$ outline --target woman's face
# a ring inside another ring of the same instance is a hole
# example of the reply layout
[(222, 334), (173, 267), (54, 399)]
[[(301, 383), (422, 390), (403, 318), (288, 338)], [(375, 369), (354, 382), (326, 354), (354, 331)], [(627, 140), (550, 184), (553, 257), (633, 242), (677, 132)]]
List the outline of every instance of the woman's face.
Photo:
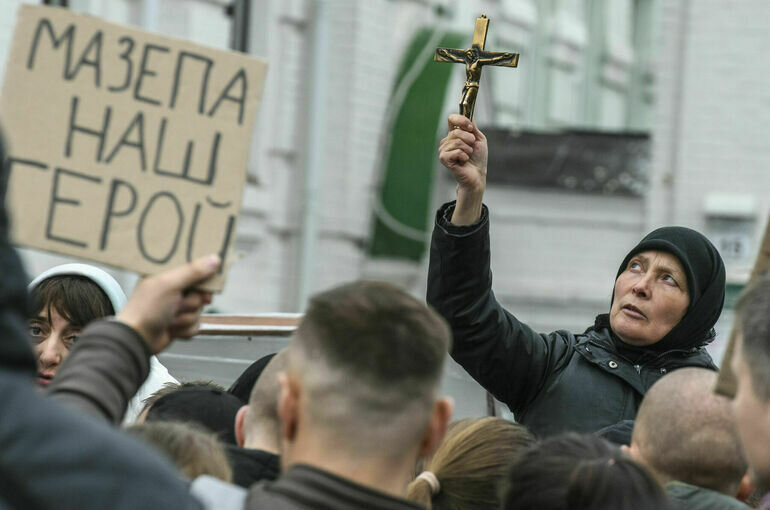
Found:
[(683, 317), (689, 305), (688, 282), (682, 265), (675, 256), (666, 252), (650, 250), (637, 254), (631, 258), (626, 268), (615, 281), (614, 298), (610, 314), (610, 322), (612, 329), (619, 338), (630, 345), (641, 346), (651, 345), (662, 339)]
[(46, 312), (49, 307), (45, 306), (34, 318), (29, 320), (29, 330), (38, 364), (38, 383), (44, 387), (50, 383), (64, 359), (68, 356), (69, 352), (80, 333), (82, 328), (73, 326), (61, 316), (56, 308), (50, 306), (50, 322)]

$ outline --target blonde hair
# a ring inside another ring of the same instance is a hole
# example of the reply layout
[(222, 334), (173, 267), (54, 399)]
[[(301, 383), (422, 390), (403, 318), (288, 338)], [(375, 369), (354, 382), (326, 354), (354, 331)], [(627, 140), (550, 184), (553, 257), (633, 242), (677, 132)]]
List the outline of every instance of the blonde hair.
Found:
[(194, 479), (201, 475), (209, 475), (227, 482), (232, 482), (232, 472), (222, 445), (214, 435), (187, 423), (156, 421), (133, 425), (127, 428), (126, 432), (138, 439), (147, 443), (164, 454), (178, 467), (180, 471), (190, 479)]
[(519, 452), (536, 441), (534, 436), (521, 425), (499, 418), (487, 417), (461, 420), (452, 424), (444, 440), (432, 457), (424, 463), (423, 470), (434, 474), (439, 483), (438, 490), (431, 486), (425, 476), (419, 477), (410, 483), (407, 489), (407, 499), (423, 505), (428, 510), (498, 509), (500, 505), (499, 486), (504, 479), (510, 465)]

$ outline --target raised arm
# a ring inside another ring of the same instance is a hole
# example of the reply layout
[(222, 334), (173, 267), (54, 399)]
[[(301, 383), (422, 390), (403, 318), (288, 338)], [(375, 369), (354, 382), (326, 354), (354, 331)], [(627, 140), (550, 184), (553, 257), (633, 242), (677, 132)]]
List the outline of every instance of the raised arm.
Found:
[(449, 133), (439, 144), (439, 158), (442, 164), (450, 171), (457, 182), (457, 203), (451, 218), (451, 224), (459, 226), (465, 226), (475, 224), (481, 218), (482, 204), (486, 185), (487, 163), (487, 143), (486, 138), (472, 121), (459, 114), (451, 114), (448, 119)]
[(500, 62), (509, 61), (513, 59), (515, 55), (514, 53), (503, 53), (490, 57), (484, 58), (480, 58), (479, 61), (482, 65), (488, 65), (495, 64)]
[(436, 60), (441, 61), (459, 63), (466, 63), (464, 56), (464, 50), (455, 50), (444, 48), (438, 48), (436, 51)]
[(544, 335), (537, 333), (503, 309), (494, 296), (490, 265), (489, 217), (487, 209), (482, 204), (486, 183), (487, 144), (485, 138), (472, 122), (460, 115), (451, 115), (449, 119), (450, 133), (440, 144), (439, 153), (440, 162), (449, 169), (457, 182), (457, 201), (443, 206), (438, 212), (431, 245), (427, 300), (449, 323), (454, 337), (452, 357), (483, 386), (517, 413), (522, 412), (543, 387), (547, 376), (568, 352), (566, 338), (559, 334)]

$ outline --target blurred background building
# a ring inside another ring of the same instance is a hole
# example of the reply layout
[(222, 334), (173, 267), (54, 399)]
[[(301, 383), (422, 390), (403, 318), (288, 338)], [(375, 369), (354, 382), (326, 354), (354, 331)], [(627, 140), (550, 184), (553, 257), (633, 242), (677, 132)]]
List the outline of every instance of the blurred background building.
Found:
[[(225, 292), (215, 300), (218, 312), (300, 312), (308, 295), (337, 283), (363, 277), (392, 280), (424, 296), (427, 248), (435, 207), (454, 196), (454, 184), (436, 162), (437, 142), (445, 135), (447, 114), (456, 110), (464, 77), (462, 66), (432, 63), (436, 46), (468, 47), (476, 17), (485, 12), (491, 20), (486, 49), (521, 52), (518, 69), (486, 68), (474, 117), (491, 141), (488, 202), (491, 211), (493, 267), (497, 298), (539, 331), (560, 328), (582, 331), (607, 309), (617, 266), (623, 256), (646, 232), (665, 224), (685, 225), (705, 232), (720, 250), (728, 267), (728, 307), (717, 329), (724, 340), (732, 322), (731, 303), (744, 284), (758, 249), (770, 205), (770, 144), (765, 133), (770, 123), (770, 72), (765, 64), (770, 50), (770, 3), (762, 0), (358, 0), (61, 0), (43, 2), (211, 46), (247, 52), (269, 60), (268, 78), (256, 126), (236, 244), (243, 257), (233, 266)], [(0, 21), (0, 63), (8, 50), (18, 0), (3, 0)], [(25, 249), (28, 270), (32, 275), (67, 259)], [(128, 289), (136, 276), (112, 271)], [(716, 360), (722, 358), (720, 340), (713, 345)]]

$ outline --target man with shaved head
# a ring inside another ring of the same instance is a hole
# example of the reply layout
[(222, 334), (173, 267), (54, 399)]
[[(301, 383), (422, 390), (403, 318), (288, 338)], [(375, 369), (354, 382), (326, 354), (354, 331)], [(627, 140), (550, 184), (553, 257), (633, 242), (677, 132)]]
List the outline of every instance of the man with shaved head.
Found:
[(275, 482), (261, 482), (250, 489), (248, 504), (249, 509), (297, 510), (310, 508), (388, 510), (417, 510), (421, 507), (405, 499), (407, 485), (414, 477), (414, 467), (419, 459), (430, 455), (441, 441), (452, 409), (452, 402), (439, 397), (439, 385), (444, 361), (451, 344), (449, 328), (440, 316), (409, 294), (388, 283), (356, 282), (326, 291), (312, 298), (287, 350), (286, 368), (279, 375), (277, 409), (280, 422), (282, 475)]
[(635, 459), (647, 465), (665, 487), (670, 497), (684, 509), (743, 509), (748, 508), (737, 499), (745, 500), (753, 491), (746, 475), (748, 465), (742, 449), (728, 399), (712, 393), (718, 374), (709, 370), (697, 368), (684, 368), (667, 375), (654, 384), (645, 396), (639, 409), (632, 437), (630, 452)]
[(275, 480), (280, 472), (280, 422), (277, 411), (277, 400), (279, 391), (278, 374), (286, 369), (287, 351), (283, 350), (274, 356), (264, 368), (252, 390), (248, 403), (237, 412), (235, 423), (235, 435), (239, 447), (228, 448), (228, 455), (233, 466), (233, 482), (246, 488), (258, 480)]

